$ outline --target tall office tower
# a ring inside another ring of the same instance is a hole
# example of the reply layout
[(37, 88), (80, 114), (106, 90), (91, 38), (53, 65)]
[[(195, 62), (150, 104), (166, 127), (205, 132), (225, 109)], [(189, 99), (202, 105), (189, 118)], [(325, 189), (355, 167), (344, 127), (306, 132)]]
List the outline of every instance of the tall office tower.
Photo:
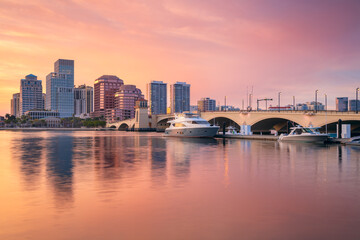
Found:
[(25, 79), (21, 79), (20, 94), (19, 115), (24, 115), (25, 112), (31, 110), (36, 109), (41, 110), (39, 109), (44, 109), (42, 97), (42, 81), (37, 79), (37, 76), (30, 74), (25, 77)]
[(106, 110), (109, 109), (114, 109), (115, 107), (115, 94), (120, 88), (123, 84), (123, 80), (122, 80), (116, 76), (112, 75), (104, 75), (95, 80), (94, 87), (94, 112), (91, 116), (98, 117), (105, 116)]
[(147, 84), (147, 98), (149, 102), (150, 113), (155, 115), (158, 114), (166, 114), (167, 112), (167, 84), (162, 82), (163, 81), (153, 81)]
[(80, 117), (86, 115), (84, 114), (89, 115), (92, 111), (93, 113), (93, 87), (88, 86), (84, 85), (80, 85), (78, 88), (74, 88), (74, 111), (75, 117)]
[(115, 93), (115, 108), (106, 110), (106, 118), (107, 122), (121, 121), (127, 119), (135, 118), (135, 109), (136, 101), (140, 99), (143, 99), (144, 97), (140, 89), (136, 88), (136, 86), (134, 85), (122, 85), (119, 90), (119, 91)]
[(13, 93), (13, 98), (11, 100), (11, 115), (16, 116), (14, 117), (19, 117), (20, 115), (20, 93), (15, 93), (14, 95)]
[(46, 109), (59, 112), (61, 118), (68, 117), (72, 117), (74, 113), (74, 60), (59, 59), (55, 62), (54, 67), (54, 71), (47, 75), (46, 80)]
[[(360, 109), (360, 100), (352, 99), (354, 100), (349, 100), (349, 111), (357, 111), (355, 110), (359, 111)], [(357, 100), (357, 105), (356, 103)]]
[(197, 107), (198, 111), (202, 112), (211, 111), (215, 111), (216, 109), (216, 100), (208, 98), (203, 98), (199, 100), (198, 103)]
[(342, 111), (340, 112), (348, 111), (348, 97), (339, 97), (337, 98), (336, 99), (336, 111)]
[(181, 113), (185, 111), (190, 111), (190, 84), (186, 84), (185, 82), (178, 82), (170, 86), (170, 101), (171, 113)]

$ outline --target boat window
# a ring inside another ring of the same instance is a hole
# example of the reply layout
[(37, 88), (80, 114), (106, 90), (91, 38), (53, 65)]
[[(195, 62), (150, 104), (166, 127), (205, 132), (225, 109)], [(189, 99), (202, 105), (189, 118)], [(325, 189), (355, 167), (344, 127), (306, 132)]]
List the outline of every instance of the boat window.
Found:
[(302, 129), (296, 129), (295, 132), (295, 134), (302, 134)]
[(304, 132), (309, 133), (313, 133), (313, 131), (312, 130), (308, 128), (304, 128), (304, 130), (303, 128)]
[(208, 125), (209, 123), (206, 121), (192, 121), (192, 124), (204, 124)]
[(185, 127), (185, 125), (181, 123), (175, 123), (175, 127)]

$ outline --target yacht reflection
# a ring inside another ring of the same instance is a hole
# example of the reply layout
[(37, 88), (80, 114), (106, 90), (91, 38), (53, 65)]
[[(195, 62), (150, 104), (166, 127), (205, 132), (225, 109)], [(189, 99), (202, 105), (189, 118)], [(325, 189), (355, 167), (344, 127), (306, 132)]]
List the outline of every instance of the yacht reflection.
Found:
[(45, 145), (47, 146), (47, 162), (46, 166), (47, 178), (51, 184), (53, 188), (55, 200), (56, 204), (58, 208), (64, 208), (68, 207), (73, 201), (73, 186), (72, 188), (73, 180), (73, 136), (58, 136), (50, 138), (45, 141)]
[(20, 160), (20, 169), (21, 175), (24, 179), (23, 183), (25, 188), (29, 190), (33, 190), (39, 187), (39, 183), (41, 175), (42, 161), (42, 156), (44, 148), (44, 138), (24, 138), (19, 141), (18, 139), (12, 144), (13, 148), (13, 155)]

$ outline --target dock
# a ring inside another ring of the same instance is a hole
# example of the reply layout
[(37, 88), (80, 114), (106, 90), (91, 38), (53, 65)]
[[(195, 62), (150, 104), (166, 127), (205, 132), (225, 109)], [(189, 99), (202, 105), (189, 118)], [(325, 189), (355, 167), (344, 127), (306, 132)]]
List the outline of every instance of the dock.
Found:
[(278, 136), (270, 135), (215, 135), (215, 138), (232, 138), (239, 139), (256, 140), (274, 141), (276, 141), (278, 140)]

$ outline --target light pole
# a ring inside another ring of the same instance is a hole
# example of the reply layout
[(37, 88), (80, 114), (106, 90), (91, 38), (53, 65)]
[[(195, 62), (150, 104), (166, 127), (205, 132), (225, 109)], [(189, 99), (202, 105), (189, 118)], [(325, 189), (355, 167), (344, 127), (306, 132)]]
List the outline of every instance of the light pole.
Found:
[(279, 92), (278, 95), (278, 112), (280, 112), (280, 100), (281, 92)]
[(293, 110), (296, 110), (295, 103), (295, 96), (293, 96)]
[(314, 109), (316, 113), (317, 111), (317, 96), (318, 90), (315, 90), (315, 107), (314, 105), (315, 109)]
[(359, 88), (356, 88), (356, 114), (358, 114), (358, 96)]
[(326, 135), (328, 131), (327, 130), (327, 94), (326, 93), (324, 94), (325, 98), (325, 125)]

